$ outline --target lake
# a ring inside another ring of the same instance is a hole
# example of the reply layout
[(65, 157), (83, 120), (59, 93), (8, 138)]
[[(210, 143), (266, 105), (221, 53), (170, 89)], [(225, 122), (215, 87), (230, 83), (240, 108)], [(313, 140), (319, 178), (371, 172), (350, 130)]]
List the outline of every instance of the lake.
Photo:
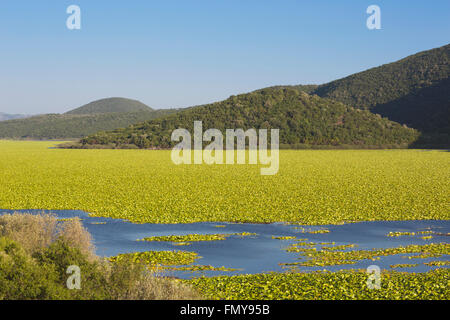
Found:
[[(244, 273), (281, 272), (287, 270), (278, 263), (292, 263), (307, 259), (296, 253), (288, 252), (284, 249), (297, 241), (273, 239), (273, 237), (298, 237), (316, 243), (315, 247), (320, 248), (320, 243), (334, 242), (334, 245), (357, 245), (354, 250), (381, 248), (389, 248), (414, 244), (449, 243), (450, 220), (388, 221), (377, 221), (350, 223), (339, 225), (306, 226), (282, 223), (260, 224), (217, 222), (210, 222), (183, 224), (136, 224), (124, 220), (89, 216), (87, 212), (67, 210), (0, 210), (0, 214), (17, 212), (40, 213), (52, 213), (57, 217), (63, 219), (79, 217), (86, 228), (92, 235), (98, 256), (108, 257), (123, 253), (154, 250), (178, 250), (195, 251), (201, 258), (194, 264), (239, 269), (235, 271), (166, 271), (165, 275), (187, 278), (200, 275), (228, 275)], [(411, 263), (417, 263), (418, 267), (410, 267), (397, 269), (403, 271), (424, 272), (434, 268), (423, 264), (425, 262), (440, 260), (449, 261), (449, 254), (439, 258), (405, 259), (408, 254), (400, 254), (391, 256), (385, 256), (376, 261), (362, 260), (355, 264), (320, 267), (299, 267), (300, 271), (355, 269), (365, 268), (376, 263), (381, 269), (391, 269), (389, 265)], [(233, 235), (221, 241), (199, 241), (187, 246), (176, 246), (172, 242), (152, 241), (136, 241), (145, 237), (172, 235), (203, 234), (226, 234), (243, 232), (256, 233), (256, 235), (242, 237)], [(388, 232), (413, 232), (417, 235), (407, 235), (396, 237), (387, 237)], [(420, 231), (434, 231), (433, 238), (425, 240), (421, 238)], [(310, 233), (318, 230), (328, 230), (328, 233)]]

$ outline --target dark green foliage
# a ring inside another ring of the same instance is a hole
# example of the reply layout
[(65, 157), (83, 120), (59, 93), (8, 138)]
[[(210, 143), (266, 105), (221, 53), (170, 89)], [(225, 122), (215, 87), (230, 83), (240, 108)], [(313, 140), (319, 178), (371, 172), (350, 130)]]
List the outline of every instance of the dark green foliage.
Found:
[(390, 119), (417, 129), (424, 133), (423, 139), (428, 139), (428, 142), (450, 142), (450, 127), (449, 123), (450, 115), (450, 44), (442, 47), (418, 53), (405, 58), (396, 62), (373, 68), (320, 86), (312, 92), (320, 96), (337, 100), (360, 109), (368, 109)]
[(422, 52), (412, 55), (393, 63), (387, 64), (374, 68), (325, 84), (319, 86), (313, 93), (323, 97), (328, 97), (359, 108), (371, 108), (377, 105), (384, 104), (398, 99), (410, 94), (413, 94), (424, 88), (437, 84), (441, 81), (448, 79), (450, 75), (449, 57), (450, 51), (450, 44), (442, 47)]
[(449, 63), (450, 45), (446, 45), (432, 50), (420, 52), (393, 63), (387, 64), (345, 77), (319, 86), (311, 85), (276, 86), (272, 88), (292, 88), (322, 97), (339, 101), (356, 108), (367, 110), (380, 115), (389, 119), (419, 130), (421, 134), (420, 138), (412, 145), (418, 147), (449, 147), (450, 135), (450, 67)]
[(308, 85), (287, 85), (283, 86), (283, 85), (274, 86), (262, 89), (257, 90), (254, 92), (260, 92), (269, 89), (296, 89), (296, 90), (310, 94), (311, 94), (317, 89), (318, 85), (312, 84)]
[[(125, 297), (131, 292), (135, 291), (138, 284), (143, 279), (144, 265), (125, 261), (111, 266), (98, 260), (91, 260), (77, 248), (71, 247), (64, 241), (59, 240), (31, 256), (17, 243), (5, 237), (0, 237), (0, 300), (57, 299), (81, 299), (85, 300), (100, 299), (116, 299)], [(70, 275), (66, 273), (67, 268), (72, 265), (80, 266), (81, 289), (67, 289), (66, 281)]]
[(45, 299), (63, 294), (62, 286), (56, 285), (57, 277), (54, 273), (48, 271), (39, 266), (25, 251), (22, 247), (15, 242), (3, 237), (0, 240), (0, 299)]
[[(104, 265), (96, 261), (91, 261), (77, 248), (69, 247), (64, 241), (57, 241), (41, 251), (34, 254), (32, 258), (19, 244), (3, 236), (0, 240), (0, 299), (109, 299), (114, 298), (110, 289), (111, 285)], [(65, 272), (70, 265), (76, 265), (80, 267), (81, 273), (81, 289), (69, 290), (66, 285), (67, 278), (71, 275)], [(123, 278), (120, 283), (113, 285), (119, 285), (122, 290), (127, 280)]]
[(107, 98), (94, 101), (80, 107), (67, 112), (66, 114), (87, 114), (110, 113), (118, 112), (122, 113), (126, 112), (130, 112), (151, 111), (152, 109), (146, 105), (136, 100), (129, 99), (123, 98)]
[[(62, 285), (64, 289), (63, 292), (71, 298), (88, 299), (100, 299), (111, 298), (105, 285), (108, 281), (105, 270), (105, 266), (101, 265), (98, 261), (90, 261), (78, 248), (70, 247), (65, 241), (59, 240), (50, 245), (50, 246), (35, 254), (33, 257), (37, 262), (39, 267), (54, 275), (56, 285)], [(72, 265), (80, 266), (81, 274), (81, 290), (69, 290), (65, 288), (67, 279), (71, 275), (66, 273), (67, 268)]]
[(192, 133), (194, 120), (203, 120), (203, 129), (216, 128), (225, 133), (225, 129), (232, 128), (280, 129), (280, 143), (290, 145), (302, 144), (311, 145), (350, 145), (357, 146), (406, 145), (414, 141), (417, 137), (417, 132), (364, 110), (358, 110), (332, 100), (309, 95), (294, 89), (288, 89), (269, 88), (246, 94), (232, 96), (224, 101), (188, 109), (166, 117), (145, 122), (123, 129), (119, 129), (109, 132), (100, 132), (82, 139), (81, 144), (86, 145), (113, 145), (117, 147), (135, 145), (141, 148), (167, 148), (176, 144), (170, 140), (173, 129), (186, 128)]

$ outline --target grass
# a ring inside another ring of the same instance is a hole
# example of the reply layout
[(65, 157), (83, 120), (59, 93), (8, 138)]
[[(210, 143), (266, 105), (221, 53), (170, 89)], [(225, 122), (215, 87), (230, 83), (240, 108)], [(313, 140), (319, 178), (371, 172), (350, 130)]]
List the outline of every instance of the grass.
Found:
[(381, 275), (381, 289), (367, 289), (367, 274), (362, 271), (350, 271), (299, 273), (278, 273), (247, 275), (208, 277), (202, 277), (186, 281), (197, 289), (205, 297), (211, 299), (224, 299), (228, 300), (241, 299), (263, 300), (280, 299), (310, 300), (331, 299), (345, 300), (352, 299), (397, 299), (401, 300), (430, 299), (448, 300), (450, 296), (450, 288), (449, 284), (450, 270), (446, 269), (438, 269), (424, 273), (406, 273), (395, 271), (384, 271)]
[(305, 224), (336, 224), (351, 221), (430, 219), (449, 219), (450, 187), (450, 153), (442, 151), (400, 150), (324, 150), (304, 151), (280, 150), (280, 170), (275, 176), (261, 176), (258, 165), (174, 165), (170, 159), (170, 151), (128, 150), (78, 150), (50, 149), (56, 142), (12, 141), (0, 141), (0, 209), (64, 209), (83, 210), (98, 216), (128, 219), (135, 222), (166, 223), (185, 223), (205, 221), (226, 221), (263, 223), (281, 221)]

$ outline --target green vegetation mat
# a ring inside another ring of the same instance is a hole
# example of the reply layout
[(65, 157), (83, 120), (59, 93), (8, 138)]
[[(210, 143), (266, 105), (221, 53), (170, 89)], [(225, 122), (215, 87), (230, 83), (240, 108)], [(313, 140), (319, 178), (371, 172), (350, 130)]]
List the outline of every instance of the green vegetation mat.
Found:
[(450, 178), (450, 153), (442, 151), (404, 150), (280, 150), (280, 171), (274, 176), (260, 176), (259, 165), (174, 165), (170, 158), (170, 151), (156, 150), (88, 150), (50, 149), (55, 143), (47, 142), (0, 141), (0, 209), (18, 209), (83, 210), (97, 216), (126, 219), (141, 223), (188, 223), (205, 221), (253, 222), (264, 223), (282, 221), (303, 224), (337, 224), (345, 222), (383, 220), (450, 219)]
[(194, 264), (195, 261), (200, 258), (196, 252), (179, 251), (173, 250), (175, 251), (150, 251), (121, 254), (109, 258), (108, 260), (113, 263), (122, 262), (145, 264), (151, 270), (163, 270), (186, 271), (220, 271), (229, 272), (239, 270), (234, 268), (227, 268), (223, 266), (219, 267), (215, 267), (210, 265), (202, 265)]
[(280, 273), (211, 277), (202, 277), (187, 281), (195, 287), (205, 298), (214, 299), (224, 299), (228, 300), (241, 299), (265, 300), (270, 299), (292, 299), (299, 300), (308, 299), (312, 300), (325, 299), (425, 299), (434, 299), (447, 300), (450, 296), (449, 282), (450, 274), (449, 269), (439, 269), (425, 273), (404, 273), (395, 271), (383, 272), (381, 276), (381, 289), (368, 289), (367, 284), (368, 275), (362, 271), (319, 272), (307, 273)]
[(179, 251), (147, 251), (143, 252), (138, 252), (122, 254), (108, 258), (110, 262), (119, 262), (125, 260), (139, 263), (143, 263), (156, 266), (159, 265), (188, 265), (194, 263), (196, 259), (200, 258), (195, 252)]
[(420, 245), (410, 245), (393, 248), (366, 250), (339, 251), (347, 248), (350, 246), (326, 247), (322, 247), (322, 249), (318, 250), (314, 247), (311, 248), (309, 243), (298, 242), (293, 244), (285, 249), (289, 252), (297, 252), (304, 256), (310, 258), (306, 261), (283, 264), (286, 265), (311, 266), (325, 266), (349, 264), (354, 264), (361, 260), (367, 259), (372, 260), (376, 260), (383, 256), (395, 255), (400, 254), (419, 253), (427, 257), (439, 257), (450, 252), (450, 243), (444, 243)]
[(184, 243), (200, 241), (220, 241), (225, 239), (230, 236), (239, 236), (243, 237), (247, 236), (256, 235), (255, 233), (244, 232), (240, 233), (216, 234), (199, 234), (177, 235), (163, 236), (159, 236), (145, 237), (139, 241), (166, 241), (180, 243)]

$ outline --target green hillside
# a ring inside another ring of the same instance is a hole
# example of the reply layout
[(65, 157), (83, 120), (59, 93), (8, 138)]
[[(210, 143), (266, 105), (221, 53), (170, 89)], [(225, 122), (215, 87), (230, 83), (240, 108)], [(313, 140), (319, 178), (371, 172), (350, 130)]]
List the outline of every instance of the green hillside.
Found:
[(106, 98), (104, 99), (97, 100), (65, 113), (68, 114), (89, 114), (110, 113), (114, 113), (118, 112), (123, 113), (128, 112), (132, 112), (151, 111), (152, 109), (139, 101), (130, 99), (122, 98)]
[(156, 147), (163, 148), (171, 147), (175, 144), (170, 141), (172, 130), (179, 128), (185, 128), (192, 132), (194, 120), (203, 120), (203, 129), (216, 128), (223, 131), (228, 128), (276, 128), (280, 129), (280, 143), (292, 147), (308, 145), (328, 145), (375, 146), (407, 145), (415, 140), (418, 134), (415, 130), (405, 127), (364, 110), (358, 110), (333, 100), (312, 96), (294, 89), (268, 88), (250, 93), (231, 97), (224, 101), (190, 108), (166, 117), (145, 122), (122, 129), (106, 132), (100, 132), (82, 139), (81, 144), (85, 147), (100, 145), (108, 145), (112, 147), (122, 147), (132, 145), (142, 148)]
[(307, 85), (281, 85), (273, 86), (266, 88), (255, 90), (255, 92), (260, 92), (264, 90), (271, 89), (286, 89), (288, 88), (293, 89), (310, 94), (314, 93), (314, 92), (318, 87), (318, 85), (314, 84), (311, 84)]
[(432, 134), (435, 138), (447, 136), (446, 140), (450, 142), (450, 128), (449, 124), (450, 112), (450, 44), (438, 48), (414, 54), (396, 62), (384, 65), (319, 86), (311, 92), (320, 96), (337, 100), (357, 108), (368, 109), (392, 120), (420, 130), (426, 135)]
[[(122, 127), (126, 127), (132, 124), (164, 116), (178, 111), (178, 109), (154, 110), (143, 104), (137, 101), (123, 98), (111, 98), (99, 100), (63, 114), (45, 114), (22, 119), (9, 120), (0, 122), (0, 138), (37, 139), (60, 139), (81, 138), (87, 135), (106, 130), (111, 130)], [(119, 112), (119, 110), (126, 110), (126, 112)]]

